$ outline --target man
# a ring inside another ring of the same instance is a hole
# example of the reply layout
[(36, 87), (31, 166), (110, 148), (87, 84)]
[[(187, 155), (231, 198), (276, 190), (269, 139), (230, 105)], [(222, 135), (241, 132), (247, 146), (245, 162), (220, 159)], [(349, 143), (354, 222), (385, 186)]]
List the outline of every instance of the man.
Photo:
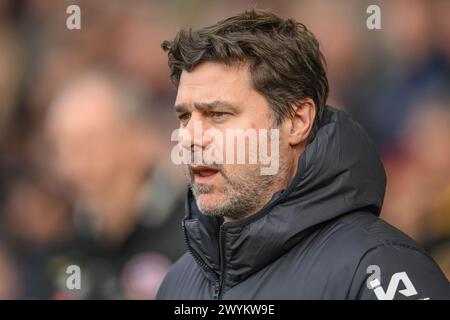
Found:
[[(385, 173), (373, 144), (362, 128), (343, 112), (326, 106), (328, 87), (323, 58), (316, 39), (302, 24), (262, 11), (249, 11), (196, 31), (180, 30), (173, 41), (165, 41), (162, 46), (168, 53), (172, 80), (178, 88), (175, 106), (180, 122), (180, 144), (184, 150), (191, 150), (191, 157), (198, 149), (208, 150), (213, 139), (200, 137), (194, 127), (200, 123), (204, 129), (223, 133), (231, 129), (253, 130), (278, 129), (279, 143), (279, 161), (278, 171), (270, 176), (261, 174), (262, 163), (188, 163), (185, 167), (191, 184), (187, 196), (187, 212), (183, 224), (188, 250), (169, 271), (158, 292), (158, 299), (435, 299), (450, 298), (449, 284), (435, 262), (404, 234), (377, 217), (382, 206), (386, 180)], [(228, 153), (229, 143), (225, 143), (223, 151)]]

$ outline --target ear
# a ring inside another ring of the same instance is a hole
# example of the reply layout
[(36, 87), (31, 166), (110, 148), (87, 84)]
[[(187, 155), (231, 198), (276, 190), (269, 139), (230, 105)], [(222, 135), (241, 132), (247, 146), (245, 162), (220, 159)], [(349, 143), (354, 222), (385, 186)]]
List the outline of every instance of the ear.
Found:
[(305, 144), (312, 129), (314, 121), (316, 114), (316, 109), (314, 101), (310, 97), (302, 100), (298, 101), (294, 107), (295, 112), (293, 117), (290, 120), (290, 128), (288, 136), (288, 140), (290, 145), (294, 146), (303, 143)]

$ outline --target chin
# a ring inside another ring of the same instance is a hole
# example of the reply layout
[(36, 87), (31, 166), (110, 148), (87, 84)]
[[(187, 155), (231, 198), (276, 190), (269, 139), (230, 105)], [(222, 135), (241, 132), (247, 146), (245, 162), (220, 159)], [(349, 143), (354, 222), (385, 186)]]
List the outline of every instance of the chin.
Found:
[[(197, 205), (200, 210), (200, 211), (208, 213), (209, 212), (216, 212), (219, 208), (224, 202), (224, 196), (220, 194), (212, 193), (204, 193), (206, 194), (201, 194), (197, 196)], [(211, 215), (213, 214), (209, 214), (207, 215)]]

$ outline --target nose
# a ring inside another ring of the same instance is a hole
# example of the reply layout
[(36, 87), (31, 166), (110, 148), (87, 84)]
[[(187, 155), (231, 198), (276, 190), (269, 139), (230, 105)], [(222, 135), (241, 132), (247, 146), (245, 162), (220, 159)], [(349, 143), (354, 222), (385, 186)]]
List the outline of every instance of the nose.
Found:
[(202, 150), (206, 149), (211, 142), (211, 139), (204, 135), (205, 130), (207, 130), (207, 125), (205, 121), (199, 116), (193, 114), (185, 127), (180, 128), (179, 135), (179, 142), (183, 148), (189, 151), (193, 152), (197, 149)]

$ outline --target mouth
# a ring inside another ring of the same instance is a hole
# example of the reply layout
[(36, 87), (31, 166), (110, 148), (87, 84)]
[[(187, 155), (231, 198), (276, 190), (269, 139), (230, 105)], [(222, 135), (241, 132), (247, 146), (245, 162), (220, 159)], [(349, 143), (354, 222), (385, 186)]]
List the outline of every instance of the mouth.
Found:
[(217, 168), (205, 166), (199, 165), (201, 166), (192, 166), (190, 167), (193, 177), (194, 183), (199, 184), (206, 184), (212, 181), (220, 171)]

